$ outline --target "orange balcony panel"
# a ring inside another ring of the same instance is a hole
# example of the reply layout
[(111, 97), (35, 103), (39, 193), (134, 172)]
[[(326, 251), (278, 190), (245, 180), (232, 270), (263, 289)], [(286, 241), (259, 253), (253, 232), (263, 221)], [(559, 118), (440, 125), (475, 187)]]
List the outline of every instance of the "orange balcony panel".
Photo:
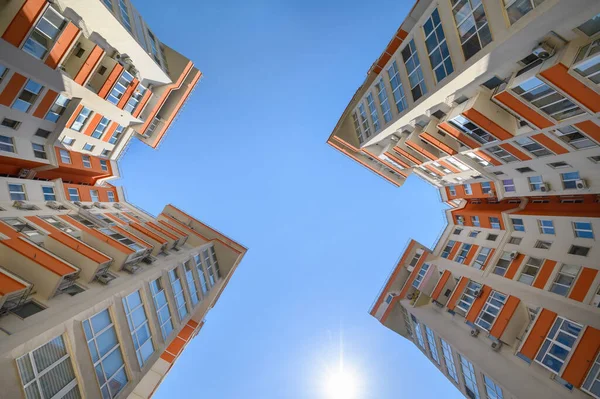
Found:
[(106, 161), (108, 171), (103, 171), (99, 158), (95, 156), (90, 156), (90, 160), (91, 168), (85, 167), (83, 163), (83, 154), (74, 151), (64, 150), (69, 152), (72, 163), (63, 163), (60, 154), (60, 148), (55, 146), (55, 151), (58, 162), (58, 168), (51, 170), (38, 172), (37, 176), (44, 179), (51, 179), (61, 178), (65, 181), (70, 181), (76, 183), (94, 184), (98, 179), (112, 176), (112, 168), (110, 162)]
[(203, 235), (187, 226), (176, 219), (166, 214), (162, 213), (160, 214), (163, 216), (174, 223), (177, 227), (177, 228), (182, 229), (187, 232), (195, 235), (203, 240), (207, 242), (211, 241), (210, 239), (204, 236)]
[(573, 76), (568, 71), (568, 67), (561, 63), (559, 63), (539, 74), (550, 82), (556, 87), (583, 105), (594, 113), (600, 112), (600, 95)]
[(543, 264), (532, 286), (539, 289), (544, 289), (545, 286), (555, 267), (557, 262), (553, 260), (547, 259)]
[(54, 44), (45, 62), (46, 65), (53, 69), (57, 67), (78, 36), (80, 31), (78, 27), (71, 22), (68, 22), (67, 26), (64, 28), (56, 42)]
[(570, 294), (569, 293), (569, 298), (580, 302), (583, 302), (595, 279), (597, 274), (598, 274), (598, 270), (589, 268), (587, 267), (583, 267), (581, 272)]
[(422, 147), (419, 143), (411, 141), (406, 141), (406, 143), (405, 144), (417, 152), (430, 160), (434, 161), (438, 159), (438, 157), (430, 152), (426, 149)]
[(112, 88), (120, 76), (124, 68), (120, 64), (116, 64), (98, 93), (98, 96), (102, 98), (106, 98), (110, 92)]
[(510, 93), (508, 91), (504, 91), (493, 97), (508, 108), (540, 129), (542, 129), (553, 126), (555, 124), (536, 111), (526, 105)]
[(58, 93), (52, 90), (48, 90), (48, 91), (42, 99), (33, 114), (33, 116), (42, 119), (45, 117), (48, 111), (55, 101), (58, 96)]
[(0, 95), (0, 105), (3, 105), (7, 107), (10, 107), (15, 99), (19, 94), (24, 85), (27, 80), (26, 77), (15, 72), (7, 84), (4, 89)]
[(410, 165), (396, 156), (396, 155), (389, 153), (391, 152), (386, 152), (385, 155), (390, 158), (395, 162), (399, 164), (405, 168), (411, 168), (411, 165)]
[(111, 122), (106, 131), (101, 138), (102, 141), (105, 142), (109, 142), (115, 131), (119, 125), (117, 122)]
[(160, 356), (160, 358), (168, 362), (168, 363), (172, 363), (174, 362), (176, 358), (175, 355), (172, 354), (165, 351)]
[(509, 279), (513, 279), (516, 274), (516, 273), (520, 266), (524, 261), (525, 259), (525, 255), (523, 254), (519, 254), (511, 263), (508, 268), (506, 272), (504, 277), (505, 277)]
[(596, 357), (600, 350), (600, 330), (588, 326), (585, 330), (570, 359), (561, 377), (579, 389), (583, 383), (585, 378), (593, 364)]
[(463, 264), (467, 265), (468, 266), (470, 265), (475, 255), (478, 251), (480, 247), (476, 245), (472, 245), (465, 259)]
[(427, 169), (433, 173), (441, 177), (445, 176), (444, 175), (443, 173), (432, 166), (427, 164), (423, 166)]
[(483, 285), (481, 289), (482, 293), (472, 304), (466, 316), (466, 320), (472, 323), (474, 323), (476, 319), (483, 307), (492, 290), (488, 285)]
[(50, 233), (50, 236), (70, 248), (99, 264), (103, 264), (111, 261), (111, 258), (89, 246), (83, 242), (63, 232), (36, 216), (27, 216), (26, 219), (41, 227)]
[(92, 229), (82, 224), (73, 218), (68, 215), (56, 215), (68, 223), (85, 232), (106, 243), (112, 247), (128, 255), (136, 252), (127, 246), (117, 241), (95, 229)]
[(186, 341), (177, 337), (169, 344), (169, 345), (166, 350), (168, 352), (177, 356), (180, 354), (184, 347), (186, 343)]
[(149, 230), (142, 226), (138, 223), (131, 223), (130, 226), (134, 229), (149, 237), (162, 244), (166, 244), (169, 242), (157, 234)]
[(153, 245), (136, 236), (119, 226), (113, 226), (112, 229), (129, 238), (139, 244), (148, 248), (152, 249)]
[(449, 162), (447, 162), (444, 160), (439, 160), (438, 162), (443, 166), (450, 170), (454, 173), (460, 173), (461, 171), (456, 167)]
[(186, 325), (181, 329), (181, 330), (178, 335), (179, 338), (187, 342), (188, 341), (189, 341), (194, 331), (194, 328), (190, 326)]
[(508, 143), (501, 143), (503, 144), (499, 144), (499, 146), (513, 155), (520, 160), (523, 161), (531, 160), (531, 157), (521, 151), (514, 146)]
[(405, 283), (398, 297), (403, 300), (406, 296), (409, 290), (412, 286), (413, 281), (414, 281), (418, 274), (427, 257), (426, 254), (423, 254), (418, 261), (406, 282)]
[(446, 122), (442, 123), (437, 126), (446, 133), (458, 140), (460, 142), (473, 149), (481, 147), (481, 144), (474, 140), (469, 137), (465, 134), (448, 123)]
[(5, 296), (12, 293), (24, 290), (27, 286), (16, 280), (11, 277), (0, 270), (0, 296)]
[(530, 136), (530, 138), (538, 142), (553, 152), (558, 155), (567, 153), (570, 151), (543, 133), (540, 133), (535, 135)]
[(408, 174), (394, 165), (382, 159), (380, 159), (366, 149), (363, 149), (363, 152), (375, 159), (376, 159), (383, 164), (397, 173), (403, 176), (403, 177), (407, 177), (409, 175)]
[(31, 161), (12, 157), (0, 156), (0, 175), (18, 176), (20, 169), (31, 169), (42, 166), (47, 165), (47, 164), (39, 162)]
[(469, 279), (465, 277), (461, 277), (454, 291), (450, 297), (447, 306), (448, 309), (453, 310), (456, 306), (456, 304), (462, 295), (469, 281)]
[(193, 320), (189, 320), (187, 324), (188, 325), (194, 329), (196, 329), (199, 325), (199, 323)]
[(393, 150), (400, 155), (412, 162), (418, 165), (422, 165), (420, 164), (424, 163), (407, 151), (399, 147), (393, 147)]
[(132, 115), (137, 118), (140, 114), (149, 100), (153, 94), (150, 90), (146, 90), (136, 109), (135, 110)]
[(159, 223), (166, 228), (175, 233), (179, 235), (181, 236), (179, 237), (186, 237), (190, 235), (186, 233), (181, 230), (178, 229), (169, 223), (162, 220), (158, 220), (158, 224)]
[(600, 142), (600, 126), (591, 121), (586, 121), (575, 124), (576, 127), (580, 129), (595, 140)]
[(441, 151), (449, 155), (453, 155), (457, 154), (457, 151), (456, 151), (452, 148), (446, 144), (432, 136), (432, 135), (426, 132), (423, 132), (418, 136), (440, 150)]
[(47, 4), (47, 0), (25, 0), (24, 4), (8, 26), (2, 37), (6, 41), (16, 47), (19, 47), (38, 18), (45, 9)]
[(520, 302), (520, 299), (514, 296), (509, 296), (507, 299), (505, 304), (499, 314), (490, 331), (490, 335), (498, 339), (500, 339), (517, 308)]
[(475, 150), (474, 153), (486, 161), (495, 166), (499, 166), (503, 164), (492, 156), (488, 155), (487, 153), (483, 151)]
[(459, 242), (455, 242), (455, 243), (449, 254), (447, 259), (454, 259), (459, 250), (463, 243)]
[(500, 140), (506, 140), (512, 138), (513, 136), (512, 134), (485, 116), (485, 115), (473, 108), (463, 111), (462, 115), (495, 137)]
[(79, 104), (81, 105), (78, 105), (74, 112), (71, 116), (66, 125), (67, 128), (71, 128), (77, 117), (83, 108), (83, 105)]
[(556, 318), (557, 314), (546, 309), (542, 309), (535, 323), (521, 348), (520, 353), (530, 359), (534, 359), (538, 351), (549, 331), (553, 323)]
[(131, 97), (137, 87), (139, 80), (136, 78), (134, 78), (123, 94), (123, 95), (117, 104), (118, 108), (123, 109)]
[(82, 86), (86, 83), (95, 67), (99, 64), (105, 53), (103, 49), (97, 45), (95, 45), (82, 66), (75, 76), (74, 81)]
[(437, 300), (441, 294), (444, 287), (451, 275), (451, 271), (445, 270), (439, 280), (431, 296), (432, 299)]
[(128, 225), (128, 223), (122, 220), (118, 217), (115, 215), (111, 213), (104, 213), (103, 215), (113, 220), (117, 223), (121, 225)]
[(85, 129), (84, 134), (88, 136), (91, 136), (99, 123), (103, 117), (100, 113), (95, 113)]

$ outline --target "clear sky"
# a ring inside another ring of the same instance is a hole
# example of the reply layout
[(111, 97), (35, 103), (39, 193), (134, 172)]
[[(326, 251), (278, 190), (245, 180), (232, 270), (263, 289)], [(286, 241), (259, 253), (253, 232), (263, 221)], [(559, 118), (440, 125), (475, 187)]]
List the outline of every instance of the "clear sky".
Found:
[(458, 398), (462, 396), (414, 345), (381, 325), (367, 313), (385, 279), (411, 237), (431, 246), (444, 226), (443, 207), (433, 187), (413, 176), (399, 190), (324, 143), (348, 102), (412, 5), (413, 0), (214, 0), (138, 0), (133, 2), (161, 40), (191, 58), (205, 75), (157, 152), (135, 140), (124, 156), (121, 167), (128, 200), (156, 215), (170, 202), (250, 248), (197, 338), (189, 345), (159, 389), (155, 398), (266, 399), (330, 399), (322, 393), (326, 373), (337, 366), (342, 347), (345, 365), (360, 381), (361, 399), (434, 398)]

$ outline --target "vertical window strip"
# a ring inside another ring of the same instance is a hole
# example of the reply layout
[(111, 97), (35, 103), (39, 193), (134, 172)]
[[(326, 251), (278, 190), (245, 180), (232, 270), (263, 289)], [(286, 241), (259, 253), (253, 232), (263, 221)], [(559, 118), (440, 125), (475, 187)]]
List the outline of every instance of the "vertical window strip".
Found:
[(365, 141), (369, 139), (371, 136), (371, 132), (369, 123), (367, 117), (365, 108), (363, 103), (360, 103), (358, 107), (359, 115), (363, 133), (364, 133), (364, 137)]
[(495, 321), (507, 300), (507, 296), (504, 294), (497, 291), (492, 291), (477, 318), (475, 322), (476, 325), (489, 332), (491, 329)]
[(494, 382), (491, 378), (484, 374), (483, 375), (487, 398), (488, 399), (503, 399), (503, 392), (500, 386)]
[(379, 131), (381, 126), (380, 125), (379, 118), (372, 94), (373, 93), (369, 93), (366, 98), (366, 101), (368, 106), (372, 124), (373, 124), (374, 130), (375, 132)]
[(459, 355), (461, 364), (462, 372), (466, 390), (467, 392), (467, 396), (473, 399), (480, 399), (479, 389), (477, 384), (476, 375), (472, 364), (467, 358), (462, 355)]
[(200, 301), (196, 285), (195, 280), (191, 266), (191, 260), (187, 260), (184, 264), (186, 279), (192, 302), (192, 306), (194, 306)]
[(124, 25), (129, 32), (132, 33), (132, 31), (131, 22), (127, 5), (124, 0), (118, 0), (119, 2), (119, 6), (122, 22), (123, 20)]
[(536, 77), (532, 77), (518, 86), (512, 88), (511, 90), (526, 101), (534, 106), (544, 113), (558, 121), (573, 117), (586, 112), (563, 95)]
[(452, 349), (448, 343), (444, 339), (440, 338), (445, 363), (447, 372), (450, 377), (458, 384), (458, 376), (457, 374), (453, 356)]
[(188, 313), (187, 305), (185, 299), (183, 287), (177, 268), (169, 270), (168, 274), (170, 279), (171, 284), (180, 321), (184, 319)]
[(477, 291), (481, 290), (482, 285), (474, 281), (469, 281), (463, 293), (456, 306), (455, 311), (463, 316), (467, 314), (469, 310), (477, 296), (476, 295)]
[(421, 266), (421, 267), (412, 285), (414, 288), (418, 289), (420, 284), (428, 270), (430, 266), (431, 265), (426, 263)]
[(402, 83), (400, 78), (399, 71), (395, 59), (390, 66), (387, 71), (389, 80), (396, 106), (398, 112), (401, 113), (408, 108), (406, 99)]
[(173, 330), (173, 324), (170, 310), (168, 304), (166, 294), (162, 285), (162, 278), (158, 278), (150, 283), (153, 300), (158, 318), (163, 339), (166, 340)]
[(207, 281), (206, 275), (202, 265), (201, 256), (199, 255), (195, 255), (194, 258), (196, 265), (201, 284), (201, 288), (203, 295), (206, 295), (209, 290), (210, 290), (210, 286)]
[(389, 123), (391, 121), (392, 117), (391, 109), (389, 104), (387, 92), (385, 85), (381, 78), (377, 84), (376, 83), (377, 94), (379, 102), (381, 112), (383, 116), (385, 123)]
[(424, 350), (425, 348), (425, 344), (422, 331), (421, 326), (419, 322), (414, 316), (415, 315), (411, 315), (411, 317), (414, 323), (415, 329), (415, 333), (417, 337), (417, 342), (420, 347)]
[(424, 325), (429, 349), (432, 357), (439, 366), (440, 362), (440, 361), (437, 349), (437, 347), (434, 333), (428, 326)]
[(410, 84), (413, 100), (416, 101), (428, 92), (424, 81), (424, 77), (422, 71), (415, 44), (414, 39), (411, 39), (410, 41), (401, 52), (406, 68)]
[(535, 361), (551, 371), (555, 373), (559, 373), (581, 332), (584, 327), (579, 324), (559, 316), (555, 321), (537, 355)]
[(425, 42), (433, 72), (437, 82), (441, 82), (444, 78), (453, 72), (453, 67), (446, 41), (446, 40), (438, 10), (437, 7), (432, 13), (423, 26), (425, 37)]
[(148, 319), (146, 314), (140, 292), (139, 290), (130, 294), (125, 298), (123, 298), (123, 303), (135, 350), (140, 367), (143, 367), (147, 360), (154, 352), (154, 346), (152, 340)]
[(468, 60), (493, 40), (492, 39), (483, 3), (479, 0), (452, 0), (452, 9), (456, 26), (460, 38), (462, 50), (466, 60)]

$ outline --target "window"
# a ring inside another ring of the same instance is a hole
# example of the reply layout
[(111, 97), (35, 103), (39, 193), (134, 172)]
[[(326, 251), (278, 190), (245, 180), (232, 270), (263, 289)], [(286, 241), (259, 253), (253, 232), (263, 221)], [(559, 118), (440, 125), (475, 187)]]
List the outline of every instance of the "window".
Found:
[(44, 145), (39, 144), (35, 143), (32, 143), (33, 153), (34, 151), (34, 156), (37, 158), (43, 159), (47, 159), (47, 154), (46, 154)]
[[(359, 142), (362, 146), (363, 142), (364, 144), (365, 138), (362, 133), (360, 125), (357, 114), (358, 113), (354, 112), (352, 114), (355, 131), (357, 135)], [(147, 135), (147, 131), (145, 134)]]
[(553, 282), (549, 290), (549, 291), (557, 294), (563, 296), (567, 296), (573, 283), (578, 275), (581, 266), (578, 266), (563, 264), (560, 269)]
[(414, 256), (409, 263), (408, 267), (413, 267), (416, 265), (423, 254), (423, 250), (418, 248)]
[(438, 83), (453, 72), (453, 67), (446, 41), (438, 10), (436, 8), (432, 13), (423, 26), (423, 28), (425, 35), (425, 42), (433, 72)]
[(177, 268), (175, 268), (168, 271), (168, 273), (172, 288), (175, 299), (176, 306), (180, 321), (182, 321), (188, 313), (187, 307), (182, 284), (179, 275)]
[(409, 43), (401, 50), (402, 57), (404, 61), (408, 76), (413, 100), (416, 101), (421, 97), (427, 93), (427, 89), (424, 80), (415, 44), (412, 38)]
[(107, 157), (111, 154), (111, 150), (107, 149), (103, 149), (101, 153), (102, 156)]
[(492, 191), (491, 187), (491, 183), (489, 182), (482, 182), (481, 184), (482, 192), (485, 194), (490, 194)]
[(455, 262), (462, 263), (464, 262), (470, 249), (471, 249), (472, 244), (463, 243), (463, 244), (457, 255), (454, 260)]
[(160, 57), (158, 49), (158, 44), (157, 40), (150, 30), (148, 30), (148, 36), (150, 40), (151, 49), (153, 57), (155, 60), (159, 65), (161, 64), (160, 59)]
[(504, 276), (506, 272), (507, 269), (511, 263), (512, 262), (511, 257), (511, 253), (506, 251), (504, 251), (496, 264), (494, 268), (493, 273), (497, 275)]
[(20, 184), (8, 184), (9, 189), (9, 193), (10, 199), (16, 201), (20, 200), (23, 201), (27, 200), (27, 196), (24, 187), (24, 185)]
[(90, 143), (85, 143), (83, 147), (83, 150), (88, 151), (93, 151), (93, 150), (95, 147), (96, 146)]
[(584, 238), (594, 239), (593, 229), (592, 228), (592, 224), (589, 222), (573, 222), (573, 228), (575, 236), (575, 237)]
[(488, 234), (488, 235), (486, 239), (490, 241), (496, 241), (496, 240), (498, 237), (498, 235), (496, 234)]
[[(599, 70), (600, 58), (596, 55), (600, 50), (600, 40), (594, 40), (592, 43), (588, 44), (580, 49), (576, 58), (573, 64), (573, 70), (583, 77), (588, 79), (597, 85), (600, 84), (600, 75), (598, 74)], [(596, 16), (596, 21), (599, 21), (598, 16)]]
[(569, 168), (571, 168), (571, 165), (563, 161), (558, 161), (560, 162), (554, 162), (547, 164), (550, 167), (554, 169)]
[(577, 181), (580, 180), (579, 172), (570, 172), (568, 173), (561, 173), (561, 178), (564, 190), (565, 189), (577, 189)]
[(534, 244), (534, 248), (540, 249), (544, 249), (546, 250), (551, 248), (552, 242), (549, 241), (537, 240), (535, 246)]
[(71, 360), (62, 336), (58, 336), (45, 344), (21, 357), (16, 359), (17, 364), (20, 377), (24, 390), (26, 399), (59, 397), (62, 398), (81, 398), (80, 394)]
[(426, 333), (427, 341), (431, 356), (439, 366), (440, 362), (440, 361), (437, 349), (437, 347), (434, 333), (428, 326), (424, 325)]
[(148, 89), (141, 84), (138, 84), (136, 88), (127, 103), (124, 108), (124, 110), (132, 114), (134, 113), (145, 94), (147, 90)]
[(530, 257), (526, 263), (518, 279), (518, 281), (531, 286), (544, 260), (541, 259)]
[(476, 298), (476, 292), (480, 290), (482, 286), (478, 283), (474, 281), (469, 281), (461, 297), (456, 306), (455, 311), (463, 316), (467, 314), (471, 306)]
[(57, 38), (65, 23), (64, 18), (52, 7), (48, 7), (39, 21), (27, 39), (22, 48), (27, 53), (40, 60), (44, 58)]
[(192, 303), (192, 307), (196, 305), (200, 301), (196, 286), (195, 281), (192, 270), (191, 264), (191, 260), (187, 260), (189, 261), (184, 262), (184, 267), (185, 271), (186, 279), (188, 286)]
[(446, 341), (440, 338), (444, 360), (448, 374), (457, 384), (458, 382), (458, 378), (455, 365), (451, 347)]
[(540, 80), (536, 77), (533, 77), (513, 88), (512, 91), (551, 117), (559, 121), (585, 113), (584, 111), (564, 96)]
[(221, 277), (220, 270), (214, 249), (214, 247), (211, 247), (202, 251), (204, 259), (203, 260), (206, 267), (211, 285), (212, 287), (216, 283), (217, 279)]
[(109, 141), (109, 144), (116, 144), (120, 137), (121, 137), (124, 127), (120, 125), (119, 124), (113, 133)]
[(125, 92), (133, 80), (133, 76), (128, 72), (124, 70), (118, 80), (115, 84), (113, 88), (107, 97), (107, 101), (117, 105)]
[(90, 168), (92, 167), (91, 163), (91, 159), (89, 155), (82, 155), (83, 166), (86, 168)]
[(596, 164), (600, 163), (600, 156), (592, 156), (587, 158), (592, 162)]
[(166, 340), (173, 330), (173, 325), (166, 295), (163, 287), (162, 286), (162, 278), (158, 278), (151, 282), (150, 285), (154, 304), (158, 318), (163, 339)]
[(377, 93), (378, 98), (381, 112), (383, 116), (385, 123), (389, 123), (392, 119), (392, 115), (390, 107), (386, 88), (382, 79), (381, 78), (375, 86)]
[(43, 194), (45, 202), (46, 201), (54, 201), (56, 200), (56, 196), (54, 191), (54, 187), (48, 186), (43, 186), (42, 189)]
[(443, 250), (440, 257), (447, 258), (457, 242), (450, 240), (447, 244)]
[(517, 171), (521, 173), (527, 173), (534, 172), (534, 170), (528, 167), (519, 167), (521, 168), (516, 168), (516, 172)]
[(75, 139), (67, 136), (64, 136), (61, 141), (64, 145), (68, 146), (72, 146), (75, 141)]
[(501, 387), (497, 384), (489, 377), (487, 375), (483, 374), (487, 398), (488, 399), (503, 399), (503, 393)]
[(477, 230), (474, 230), (470, 232), (468, 236), (472, 238), (478, 237), (476, 236), (481, 232)]
[(600, 31), (600, 14), (599, 14), (597, 15), (596, 15), (579, 26), (577, 28), (588, 36), (591, 37), (593, 36)]
[(73, 234), (76, 230), (59, 220), (52, 216), (40, 216), (40, 218), (49, 224), (58, 229), (68, 234)]
[(497, 291), (492, 291), (478, 316), (475, 322), (476, 325), (489, 332), (501, 310), (506, 302), (507, 296), (504, 294)]
[(463, 187), (466, 195), (472, 195), (472, 188), (470, 184), (464, 184)]
[(108, 171), (108, 165), (106, 160), (102, 159), (101, 158), (100, 163), (101, 169), (104, 171)]
[(53, 122), (57, 122), (60, 117), (64, 112), (70, 102), (69, 98), (61, 94), (57, 98), (52, 106), (45, 116), (45, 119)]
[(510, 153), (502, 148), (498, 146), (492, 146), (485, 149), (488, 151), (497, 158), (504, 162), (505, 163), (509, 163), (519, 161), (519, 159), (514, 156)]
[(110, 121), (107, 117), (102, 117), (91, 136), (95, 138), (100, 139), (104, 133)]
[(533, 140), (528, 137), (522, 137), (515, 140), (518, 145), (526, 150), (536, 157), (541, 157), (551, 155), (555, 154), (537, 142)]
[(23, 319), (27, 318), (44, 310), (46, 308), (34, 301), (29, 301), (12, 309), (11, 312)]
[(15, 148), (13, 138), (11, 137), (4, 136), (0, 135), (0, 150), (8, 152), (15, 153)]
[(132, 33), (131, 21), (129, 15), (128, 9), (126, 4), (124, 0), (118, 0), (121, 17), (123, 23), (127, 30)]
[(508, 17), (511, 24), (513, 24), (524, 16), (528, 13), (534, 8), (542, 4), (544, 0), (504, 0), (504, 4), (507, 11)]
[(529, 186), (530, 190), (533, 191), (541, 191), (544, 184), (543, 179), (542, 181), (542, 176), (533, 176), (528, 178)]
[(568, 125), (560, 128), (552, 132), (562, 141), (566, 143), (570, 146), (578, 150), (587, 148), (596, 147), (599, 145), (592, 140), (585, 134), (577, 129), (573, 126)]
[(196, 261), (196, 266), (200, 280), (202, 292), (205, 296), (210, 289), (210, 286), (208, 285), (206, 277), (202, 264), (200, 255), (195, 255), (194, 257), (195, 263)]
[(539, 228), (541, 234), (549, 234), (554, 235), (555, 233), (554, 225), (552, 220), (538, 220), (538, 224)]
[(37, 129), (35, 136), (44, 138), (48, 138), (49, 136), (52, 132), (49, 131), (44, 129)]
[(555, 373), (559, 373), (565, 361), (573, 347), (582, 329), (581, 325), (559, 316), (556, 319), (537, 355), (535, 361)]
[(363, 103), (360, 103), (358, 107), (359, 115), (362, 128), (362, 131), (364, 135), (363, 140), (363, 142), (369, 139), (371, 136), (370, 126), (367, 117), (364, 105)]
[(492, 41), (492, 39), (483, 5), (480, 0), (452, 0), (454, 18), (461, 42), (462, 50), (464, 54), (465, 60), (468, 60), (480, 50)]
[(476, 227), (480, 227), (480, 221), (478, 216), (471, 216), (471, 221), (472, 225)]
[(486, 262), (491, 252), (491, 248), (482, 247), (479, 252), (477, 256), (473, 265), (474, 268), (481, 270)]
[(4, 78), (7, 74), (9, 70), (4, 65), (0, 64), (0, 83), (2, 82)]
[(448, 186), (449, 192), (451, 196), (455, 196), (457, 195), (456, 191), (455, 186), (451, 185), (452, 186)]
[(415, 327), (415, 332), (417, 337), (418, 345), (423, 349), (425, 349), (425, 344), (422, 331), (421, 326), (419, 322), (415, 317), (414, 315), (410, 315), (414, 323)]
[(576, 245), (572, 245), (569, 250), (568, 253), (572, 255), (585, 256), (589, 253), (590, 249), (589, 247), (585, 247)]
[(448, 122), (460, 131), (466, 134), (481, 144), (485, 144), (497, 141), (496, 137), (492, 135), (461, 115), (458, 115)]
[(498, 217), (489, 217), (489, 221), (492, 229), (501, 229), (501, 226), (500, 221)]
[(139, 365), (143, 367), (149, 357), (153, 354), (155, 350), (152, 339), (148, 320), (139, 290), (130, 294), (125, 298), (123, 298), (123, 304), (134, 345)]
[(12, 105), (12, 108), (18, 110), (22, 112), (27, 113), (31, 107), (35, 102), (43, 88), (43, 86), (34, 81), (30, 79), (26, 83), (24, 87), (19, 95)]
[(77, 188), (68, 188), (69, 199), (72, 201), (80, 201), (80, 199), (79, 192)]
[(86, 107), (83, 107), (76, 118), (71, 127), (71, 129), (80, 132), (82, 128), (91, 115), (92, 110)]
[(525, 230), (523, 222), (523, 220), (521, 219), (512, 218), (511, 220), (514, 231), (520, 231), (524, 232)]
[(63, 149), (59, 149), (60, 156), (61, 160), (62, 163), (69, 164), (71, 163), (71, 159), (69, 151)]
[(97, 190), (90, 190), (90, 194), (92, 202), (100, 202), (99, 194)]
[[(17, 130), (21, 124), (21, 122), (7, 118), (4, 118), (1, 123), (1, 125), (9, 128), (15, 130)], [(15, 151), (10, 151), (13, 152)]]
[(470, 153), (472, 152), (465, 154), (475, 161), (482, 166), (486, 167), (490, 165), (490, 163), (481, 157), (474, 153)]
[(419, 286), (428, 270), (430, 266), (431, 265), (426, 263), (424, 264), (423, 264), (418, 273), (415, 279), (412, 284), (413, 288), (419, 289)]
[(115, 398), (127, 383), (128, 379), (123, 358), (114, 325), (107, 309), (82, 322), (90, 354), (93, 361), (97, 379), (102, 393), (103, 398)]
[(367, 95), (366, 100), (369, 111), (370, 116), (374, 129), (375, 132), (379, 131), (381, 126), (380, 125), (379, 119), (372, 94), (370, 91)]
[(113, 192), (111, 191), (107, 191), (108, 201), (111, 202), (115, 202), (115, 196)]
[(465, 357), (463, 355), (459, 355), (464, 382), (467, 396), (472, 399), (479, 399), (480, 397), (475, 372), (473, 366), (469, 360)]
[(140, 252), (145, 250), (145, 247), (138, 244), (129, 238), (124, 236), (121, 234), (114, 231), (109, 228), (103, 228), (98, 230), (99, 231), (117, 241), (135, 251)]
[(588, 375), (583, 384), (581, 388), (583, 391), (588, 392), (596, 397), (600, 397), (600, 353), (596, 358), (595, 362), (591, 367)]
[(11, 226), (15, 230), (24, 234), (30, 237), (41, 235), (41, 233), (35, 228), (27, 223), (22, 221), (18, 218), (6, 218), (1, 220)]

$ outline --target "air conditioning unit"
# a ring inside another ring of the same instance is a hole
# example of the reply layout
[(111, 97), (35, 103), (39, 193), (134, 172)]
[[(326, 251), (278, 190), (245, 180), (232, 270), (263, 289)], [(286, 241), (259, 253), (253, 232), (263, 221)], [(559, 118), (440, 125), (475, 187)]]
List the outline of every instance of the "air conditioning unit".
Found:
[(137, 264), (130, 263), (123, 266), (123, 269), (131, 274), (137, 273), (136, 272), (142, 267)]
[(473, 294), (476, 297), (474, 298), (478, 298), (481, 297), (482, 293), (482, 290), (478, 289), (474, 291)]
[(498, 341), (493, 341), (490, 346), (491, 346), (492, 350), (497, 352), (498, 351), (500, 350), (502, 346), (502, 342)]
[(18, 200), (13, 202), (13, 207), (14, 207), (21, 210), (34, 210), (38, 209), (35, 205), (26, 203), (25, 201)]
[(549, 44), (545, 42), (541, 42), (543, 43), (539, 43), (532, 51), (532, 54), (543, 60), (550, 58), (554, 53), (554, 48), (549, 45)]
[(585, 189), (588, 187), (586, 181), (582, 179), (578, 179), (580, 180), (576, 180), (576, 188), (580, 190)]
[(479, 330), (476, 328), (472, 328), (470, 331), (470, 335), (473, 337), (477, 337), (479, 334)]
[(97, 281), (105, 285), (109, 283), (111, 281), (116, 278), (115, 276), (109, 273), (105, 272), (105, 273), (98, 274), (96, 277)]
[(519, 254), (518, 251), (512, 251), (509, 256), (511, 260), (512, 260), (516, 259)]
[(487, 193), (488, 197), (495, 197), (496, 195), (495, 191), (493, 190), (492, 190)]
[(18, 178), (27, 178), (27, 177), (31, 171), (31, 169), (27, 169), (23, 168), (24, 169), (20, 169), (18, 174)]
[(122, 208), (121, 204), (117, 203), (115, 203), (114, 202), (113, 207), (117, 209), (122, 209)]
[(67, 208), (61, 204), (55, 201), (47, 201), (46, 204), (49, 208), (56, 210), (66, 210)]
[(107, 208), (99, 202), (94, 202), (93, 205), (94, 207), (102, 209), (103, 209)]
[(393, 134), (390, 136), (390, 140), (394, 142), (398, 142), (400, 138), (397, 136)]
[(540, 187), (540, 191), (542, 192), (546, 192), (550, 191), (550, 185), (547, 183), (542, 183)]

